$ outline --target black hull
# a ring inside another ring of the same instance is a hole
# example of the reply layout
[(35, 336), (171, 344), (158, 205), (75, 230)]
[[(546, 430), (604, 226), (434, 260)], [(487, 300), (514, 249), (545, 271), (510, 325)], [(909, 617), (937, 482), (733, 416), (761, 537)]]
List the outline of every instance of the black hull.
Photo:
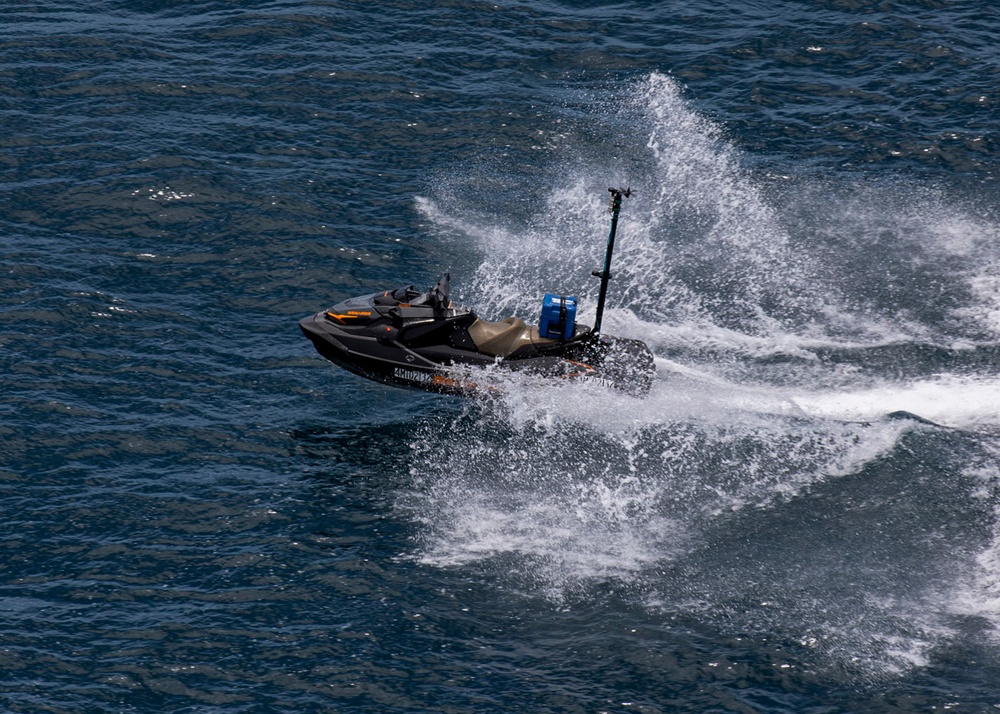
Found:
[(455, 367), (433, 362), (400, 344), (382, 342), (376, 338), (341, 334), (335, 336), (330, 327), (324, 324), (324, 312), (299, 321), (302, 331), (311, 341), (319, 354), (331, 362), (357, 375), (373, 381), (396, 386), (409, 387), (444, 393), (467, 395), (481, 390), (478, 384), (459, 380)]
[(638, 396), (649, 393), (655, 372), (653, 356), (642, 341), (608, 337), (593, 340), (581, 339), (567, 342), (540, 355), (506, 359), (483, 354), (473, 350), (456, 348), (444, 342), (420, 346), (406, 345), (390, 336), (380, 337), (371, 330), (363, 330), (334, 324), (326, 311), (300, 320), (300, 328), (323, 357), (357, 375), (381, 383), (461, 396), (487, 395), (503, 391), (509, 375), (518, 374), (560, 381), (565, 380), (596, 383)]

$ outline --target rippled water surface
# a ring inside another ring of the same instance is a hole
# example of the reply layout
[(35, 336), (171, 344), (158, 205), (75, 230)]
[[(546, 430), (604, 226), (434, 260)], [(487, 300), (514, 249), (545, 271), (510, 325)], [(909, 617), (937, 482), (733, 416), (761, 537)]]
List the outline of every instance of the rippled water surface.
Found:
[[(681, 3), (201, 1), (106, 1), (3, 4), (0, 15), (0, 504), (0, 710), (14, 712), (864, 712), (993, 711), (1000, 706), (1000, 166), (997, 137), (1000, 23), (990, 2), (791, 0)], [(323, 361), (298, 331), (297, 319), (353, 295), (410, 283), (426, 286), (450, 269), (456, 295), (489, 318), (518, 314), (531, 322), (544, 291), (579, 295), (583, 323), (594, 318), (597, 267), (607, 234), (606, 188), (628, 184), (605, 331), (645, 340), (656, 355), (657, 381), (642, 400), (587, 385), (513, 385), (506, 395), (477, 403), (370, 384)]]

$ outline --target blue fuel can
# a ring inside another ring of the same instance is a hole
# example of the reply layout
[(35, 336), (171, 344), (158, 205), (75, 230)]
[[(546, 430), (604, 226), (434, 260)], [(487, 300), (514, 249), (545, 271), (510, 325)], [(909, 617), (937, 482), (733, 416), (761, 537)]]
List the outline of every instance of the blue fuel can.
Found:
[(571, 339), (574, 333), (578, 298), (551, 294), (546, 294), (543, 299), (539, 330), (540, 335), (545, 338), (556, 339)]

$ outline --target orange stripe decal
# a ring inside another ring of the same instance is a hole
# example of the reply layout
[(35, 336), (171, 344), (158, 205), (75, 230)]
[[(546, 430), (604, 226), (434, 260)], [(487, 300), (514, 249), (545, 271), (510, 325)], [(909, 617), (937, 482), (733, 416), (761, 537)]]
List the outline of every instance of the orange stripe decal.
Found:
[(351, 310), (344, 314), (327, 311), (325, 314), (329, 317), (338, 321), (343, 322), (344, 320), (357, 319), (364, 317), (370, 317), (372, 313), (369, 311), (361, 311)]

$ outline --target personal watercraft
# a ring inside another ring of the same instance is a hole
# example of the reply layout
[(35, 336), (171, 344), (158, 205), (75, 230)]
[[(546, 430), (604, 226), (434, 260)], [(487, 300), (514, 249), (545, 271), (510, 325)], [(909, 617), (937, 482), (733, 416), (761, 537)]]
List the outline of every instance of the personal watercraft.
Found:
[(603, 270), (592, 273), (602, 280), (594, 328), (575, 324), (577, 300), (571, 296), (545, 295), (539, 326), (528, 325), (518, 316), (493, 322), (480, 319), (471, 308), (454, 303), (450, 297), (450, 275), (446, 273), (433, 288), (423, 293), (411, 285), (348, 299), (331, 308), (300, 320), (300, 327), (323, 357), (358, 375), (379, 382), (451, 394), (468, 395), (502, 391), (508, 375), (517, 374), (552, 380), (574, 380), (599, 383), (637, 396), (649, 392), (655, 373), (654, 359), (646, 344), (638, 340), (605, 336), (600, 333), (621, 199), (630, 195), (629, 189), (612, 189), (612, 222)]

